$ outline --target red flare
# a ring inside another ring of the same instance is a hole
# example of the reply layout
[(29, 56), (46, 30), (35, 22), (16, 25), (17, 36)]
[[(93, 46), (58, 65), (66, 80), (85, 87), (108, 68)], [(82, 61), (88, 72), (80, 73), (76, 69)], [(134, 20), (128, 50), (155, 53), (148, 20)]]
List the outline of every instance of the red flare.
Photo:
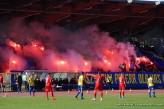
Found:
[(14, 61), (11, 61), (11, 63), (16, 64), (18, 62)]
[(87, 66), (88, 64), (88, 62), (86, 62), (83, 64)]
[(40, 47), (41, 50), (44, 51), (44, 47)]

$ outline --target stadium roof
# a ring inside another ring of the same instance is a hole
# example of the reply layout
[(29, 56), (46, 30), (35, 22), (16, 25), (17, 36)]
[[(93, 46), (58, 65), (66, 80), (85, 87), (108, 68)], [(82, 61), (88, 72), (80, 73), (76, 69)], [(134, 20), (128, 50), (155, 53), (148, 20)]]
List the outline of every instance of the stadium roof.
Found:
[(74, 25), (72, 24), (87, 25), (95, 24), (97, 25), (102, 29), (111, 33), (127, 33), (134, 34), (148, 29), (158, 25), (163, 25), (164, 23), (164, 5), (162, 1), (159, 5), (155, 5), (155, 0), (133, 0), (131, 4), (129, 0), (129, 4), (126, 0), (0, 0), (0, 22), (10, 20), (15, 17), (17, 18), (24, 19), (29, 22), (34, 21), (38, 21), (42, 22), (46, 24), (55, 24), (61, 26)]

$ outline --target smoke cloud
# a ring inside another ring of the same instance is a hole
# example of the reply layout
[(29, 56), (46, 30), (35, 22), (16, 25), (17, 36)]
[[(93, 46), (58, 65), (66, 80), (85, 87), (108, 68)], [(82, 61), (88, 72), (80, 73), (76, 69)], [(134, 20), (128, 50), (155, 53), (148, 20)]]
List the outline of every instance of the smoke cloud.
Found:
[[(132, 45), (129, 43), (118, 42), (109, 35), (108, 32), (104, 32), (100, 31), (96, 25), (89, 26), (85, 28), (78, 29), (77, 31), (73, 32), (67, 29), (62, 28), (57, 26), (51, 26), (47, 28), (42, 24), (37, 22), (33, 22), (26, 25), (24, 21), (13, 20), (15, 21), (11, 21), (7, 28), (7, 32), (2, 34), (8, 37), (3, 42), (8, 45), (7, 50), (0, 46), (0, 59), (3, 60), (4, 64), (9, 65), (9, 69), (20, 70), (31, 69), (30, 65), (32, 64), (35, 69), (43, 69), (63, 71), (90, 71), (94, 68), (101, 68), (106, 71), (110, 70), (111, 71), (119, 71), (118, 67), (121, 63), (130, 61), (130, 56), (136, 57), (136, 54)], [(11, 67), (12, 60), (16, 61), (15, 65)]]

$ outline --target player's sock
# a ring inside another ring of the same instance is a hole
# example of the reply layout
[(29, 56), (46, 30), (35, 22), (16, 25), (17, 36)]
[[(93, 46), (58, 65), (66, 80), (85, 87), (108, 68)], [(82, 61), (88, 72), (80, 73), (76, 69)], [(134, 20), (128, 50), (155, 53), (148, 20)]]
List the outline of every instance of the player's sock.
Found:
[(149, 97), (151, 97), (151, 93), (149, 91), (148, 93)]
[(122, 96), (124, 99), (124, 92), (122, 92)]
[(96, 94), (97, 95), (95, 91), (94, 93), (94, 98), (96, 98)]
[(51, 91), (51, 96), (54, 97), (53, 91)]
[(103, 98), (103, 93), (100, 94), (101, 98)]
[(46, 92), (46, 99), (49, 100), (48, 96), (48, 92)]
[(35, 96), (35, 90), (33, 90), (33, 96)]
[(120, 99), (121, 97), (121, 91), (120, 93)]
[(54, 94), (52, 90), (51, 92), (52, 96), (52, 100), (56, 100), (56, 97), (55, 99)]
[(76, 97), (81, 93), (79, 92), (77, 92)]
[(155, 92), (153, 92), (153, 97), (155, 97)]
[(81, 94), (81, 99), (83, 99), (83, 91)]

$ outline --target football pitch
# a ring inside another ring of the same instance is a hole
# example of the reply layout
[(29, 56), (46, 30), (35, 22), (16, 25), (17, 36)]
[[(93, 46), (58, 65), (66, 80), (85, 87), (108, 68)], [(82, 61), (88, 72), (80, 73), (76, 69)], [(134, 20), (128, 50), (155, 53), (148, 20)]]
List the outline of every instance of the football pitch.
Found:
[(34, 96), (36, 97), (30, 96), (16, 96), (0, 97), (0, 109), (126, 109), (164, 109), (164, 94), (157, 94), (157, 97), (155, 98), (151, 97), (150, 99), (146, 94), (126, 94), (126, 98), (120, 98), (119, 99), (118, 94), (113, 94), (105, 95), (104, 93), (104, 97), (103, 101), (100, 101), (99, 97), (99, 93), (96, 100), (97, 101), (91, 101), (92, 95), (84, 95), (85, 99), (81, 100), (82, 99), (77, 99), (73, 96), (75, 95), (69, 95), (65, 94), (67, 95), (60, 95), (56, 96), (56, 99), (58, 100), (46, 100), (44, 95), (40, 96)]

